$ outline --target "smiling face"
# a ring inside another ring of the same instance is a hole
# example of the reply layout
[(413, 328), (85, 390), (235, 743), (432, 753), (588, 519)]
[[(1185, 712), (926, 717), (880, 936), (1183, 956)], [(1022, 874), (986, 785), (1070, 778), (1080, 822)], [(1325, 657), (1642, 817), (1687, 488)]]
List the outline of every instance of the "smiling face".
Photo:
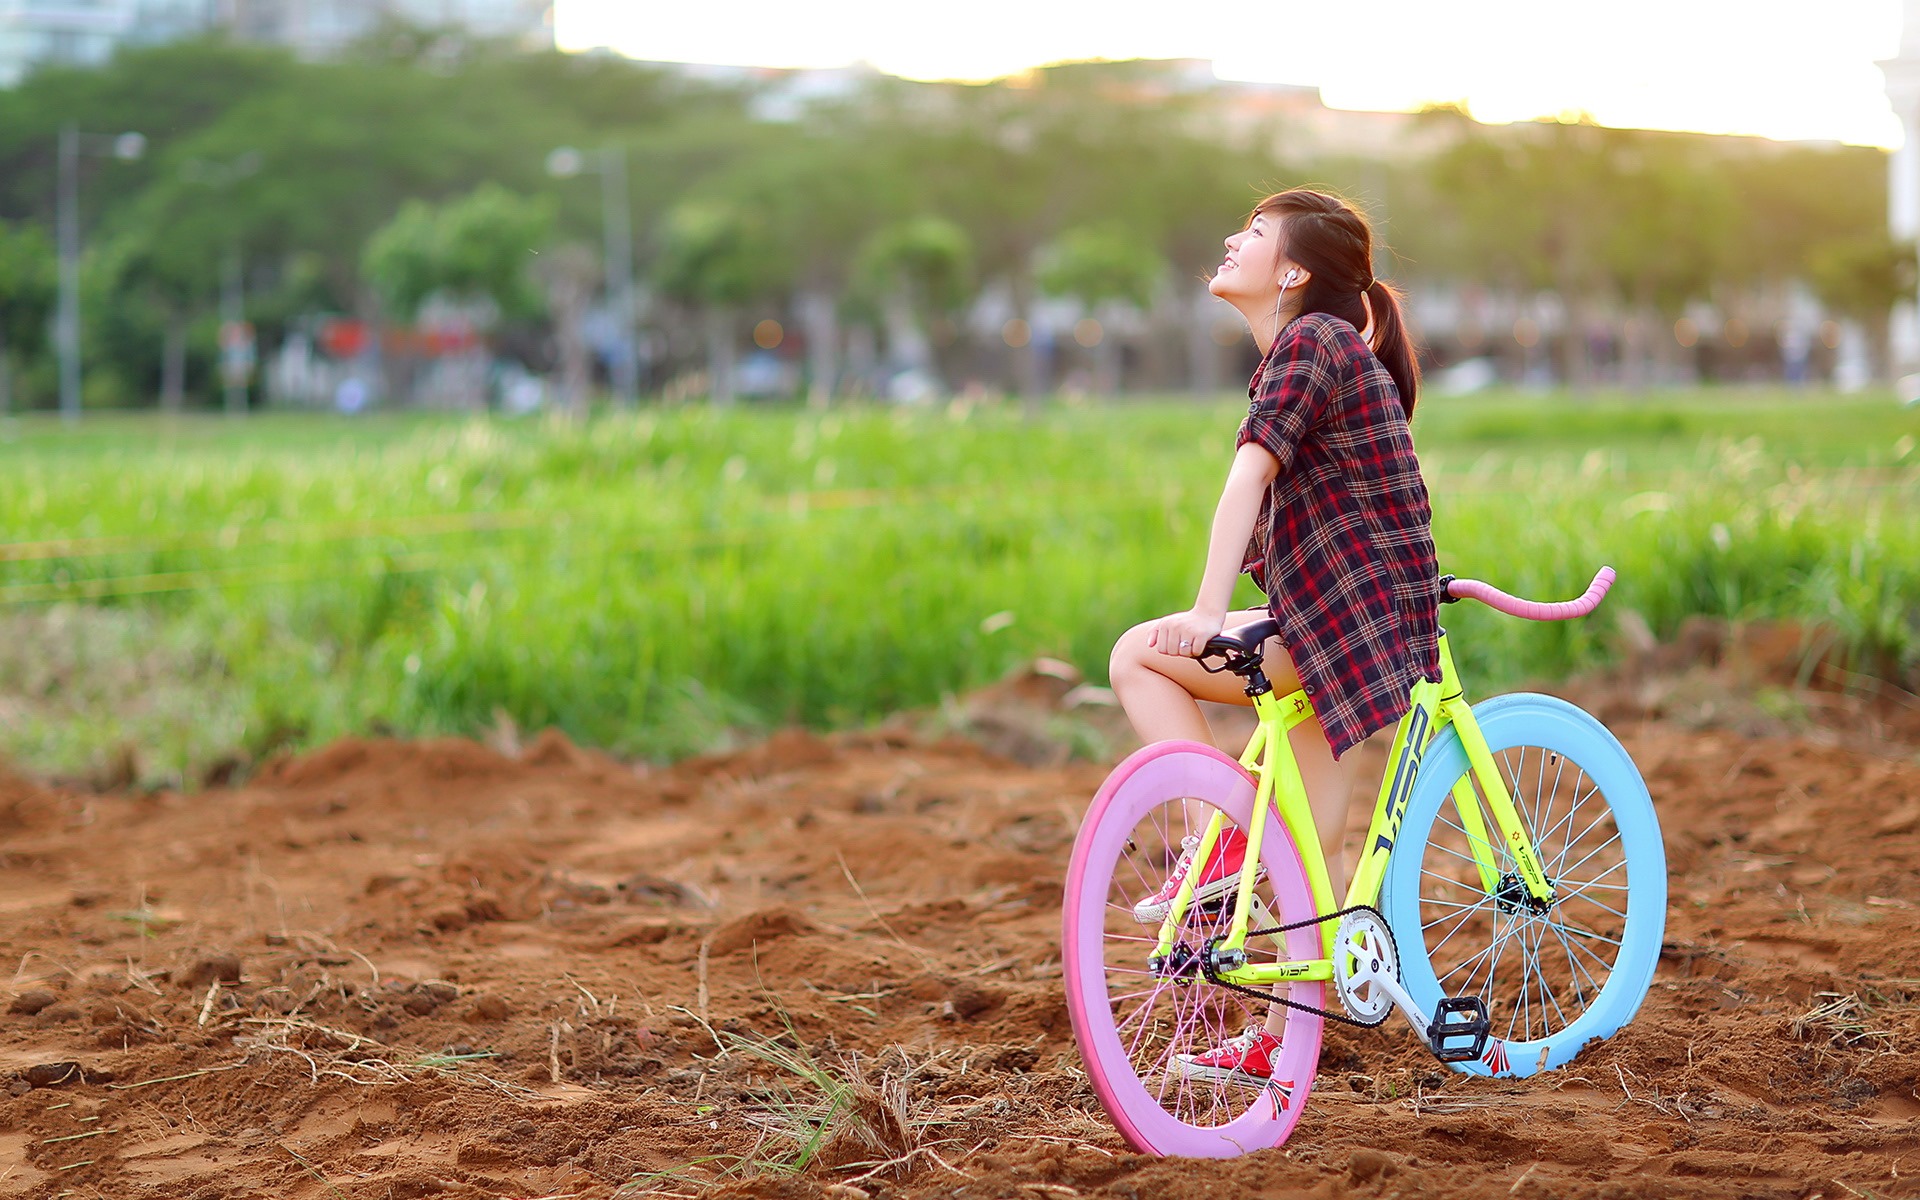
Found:
[(1281, 283), (1289, 269), (1298, 272), (1289, 292), (1305, 285), (1308, 273), (1283, 254), (1281, 220), (1277, 214), (1260, 213), (1244, 228), (1225, 239), (1226, 254), (1209, 283), (1209, 291), (1215, 296), (1238, 305), (1272, 305), (1278, 299)]

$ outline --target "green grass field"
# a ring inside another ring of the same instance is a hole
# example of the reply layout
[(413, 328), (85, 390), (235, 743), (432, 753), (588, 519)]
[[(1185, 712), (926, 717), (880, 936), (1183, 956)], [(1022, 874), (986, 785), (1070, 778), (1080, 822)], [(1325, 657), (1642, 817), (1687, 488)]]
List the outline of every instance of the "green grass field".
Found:
[[(0, 751), (41, 770), (83, 772), (137, 746), (146, 778), (194, 780), (210, 762), (367, 730), (474, 733), (504, 715), (525, 729), (549, 724), (621, 753), (668, 757), (785, 721), (842, 726), (937, 702), (1041, 653), (1067, 658), (1100, 680), (1111, 640), (1130, 623), (1189, 603), (1242, 404), (1167, 401), (1052, 409), (1031, 420), (1012, 409), (646, 410), (585, 425), (443, 417), (92, 418), (79, 429), (15, 420), (0, 431)], [(1622, 572), (1610, 606), (1637, 611), (1661, 634), (1691, 614), (1795, 616), (1833, 624), (1876, 670), (1920, 667), (1920, 418), (1882, 396), (1710, 391), (1692, 395), (1429, 397), (1416, 423), (1444, 568), (1530, 594), (1573, 595), (1603, 561)], [(1445, 613), (1475, 694), (1599, 662), (1613, 642), (1613, 620), (1539, 627), (1460, 606)]]

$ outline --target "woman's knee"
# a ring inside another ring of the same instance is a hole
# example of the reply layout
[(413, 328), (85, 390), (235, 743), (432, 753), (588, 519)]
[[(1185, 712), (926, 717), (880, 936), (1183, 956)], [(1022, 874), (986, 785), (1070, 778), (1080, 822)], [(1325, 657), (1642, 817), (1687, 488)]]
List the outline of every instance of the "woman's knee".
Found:
[(1116, 641), (1110, 654), (1109, 665), (1109, 678), (1115, 687), (1124, 686), (1122, 680), (1136, 677), (1138, 673), (1148, 669), (1146, 656), (1152, 652), (1146, 644), (1150, 626), (1145, 623), (1132, 627)]

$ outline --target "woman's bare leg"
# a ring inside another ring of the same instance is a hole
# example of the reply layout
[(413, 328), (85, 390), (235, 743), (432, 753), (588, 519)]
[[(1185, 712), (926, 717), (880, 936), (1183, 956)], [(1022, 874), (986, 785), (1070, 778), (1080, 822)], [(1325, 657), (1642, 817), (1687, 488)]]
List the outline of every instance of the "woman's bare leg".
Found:
[[(1110, 661), (1111, 685), (1142, 742), (1182, 739), (1216, 744), (1197, 700), (1249, 706), (1242, 681), (1231, 674), (1207, 672), (1195, 659), (1162, 654), (1146, 644), (1151, 623), (1142, 623), (1127, 631), (1115, 645)], [(1336, 903), (1344, 897), (1345, 871), (1341, 847), (1350, 796), (1357, 779), (1358, 755), (1335, 761), (1317, 717), (1294, 727), (1289, 737), (1319, 833)], [(1263, 651), (1263, 669), (1278, 695), (1284, 696), (1301, 687), (1296, 668), (1276, 639), (1269, 639)], [(1226, 616), (1227, 629), (1267, 617), (1266, 609), (1234, 611)]]
[[(1127, 631), (1115, 645), (1110, 661), (1110, 681), (1134, 728), (1144, 742), (1183, 739), (1214, 745), (1212, 733), (1196, 700), (1251, 705), (1237, 676), (1208, 673), (1195, 659), (1162, 654), (1146, 644), (1150, 624), (1140, 624)], [(1354, 753), (1336, 761), (1317, 717), (1293, 727), (1289, 735), (1320, 841), (1335, 905), (1343, 902), (1347, 879), (1342, 845), (1351, 796), (1358, 779), (1360, 756)], [(1302, 686), (1290, 657), (1274, 638), (1263, 649), (1263, 669), (1277, 693), (1283, 696)], [(1286, 1009), (1277, 1005), (1270, 1008), (1264, 1025), (1275, 1036), (1283, 1031)], [(1228, 613), (1226, 628), (1266, 617), (1265, 609)], [(1186, 823), (1192, 829), (1203, 816), (1189, 810)]]

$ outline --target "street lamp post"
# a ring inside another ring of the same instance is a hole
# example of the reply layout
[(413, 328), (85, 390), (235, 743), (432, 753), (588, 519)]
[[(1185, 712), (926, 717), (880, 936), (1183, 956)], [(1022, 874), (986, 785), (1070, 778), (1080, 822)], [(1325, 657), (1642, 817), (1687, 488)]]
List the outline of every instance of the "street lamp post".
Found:
[(145, 148), (145, 136), (134, 132), (111, 135), (84, 134), (72, 121), (61, 126), (58, 142), (57, 183), (58, 302), (54, 332), (59, 365), (60, 408), (64, 421), (77, 423), (81, 412), (81, 363), (80, 359), (78, 166), (82, 152), (129, 161), (140, 158)]
[(609, 300), (618, 330), (609, 371), (617, 404), (630, 407), (638, 402), (638, 357), (635, 343), (636, 301), (632, 267), (631, 215), (628, 195), (626, 153), (622, 147), (609, 145), (599, 151), (597, 164), (590, 166), (585, 155), (573, 147), (559, 147), (547, 157), (547, 171), (555, 178), (570, 178), (591, 170), (602, 178), (605, 273)]

